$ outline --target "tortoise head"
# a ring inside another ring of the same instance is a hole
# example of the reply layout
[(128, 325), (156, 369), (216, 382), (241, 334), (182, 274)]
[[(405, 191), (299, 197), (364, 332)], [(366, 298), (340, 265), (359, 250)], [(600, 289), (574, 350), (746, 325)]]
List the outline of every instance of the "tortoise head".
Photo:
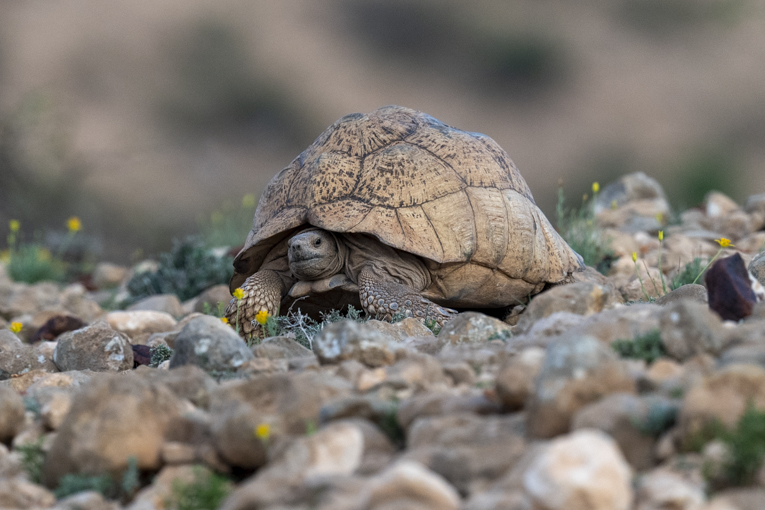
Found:
[(315, 280), (328, 277), (337, 273), (343, 266), (337, 239), (330, 232), (320, 229), (312, 229), (295, 234), (288, 242), (288, 257), (290, 270), (299, 280)]

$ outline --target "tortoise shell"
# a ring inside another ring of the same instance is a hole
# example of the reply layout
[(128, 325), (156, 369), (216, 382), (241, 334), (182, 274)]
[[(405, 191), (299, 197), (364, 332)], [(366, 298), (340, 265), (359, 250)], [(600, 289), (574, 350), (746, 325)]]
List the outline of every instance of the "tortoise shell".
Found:
[(313, 143), (269, 182), (256, 209), (252, 229), (235, 261), (236, 272), (231, 282), (231, 289), (240, 286), (246, 277), (258, 270), (271, 248), (298, 229), (309, 225), (340, 233), (366, 234), (393, 248), (422, 257), (432, 275), (433, 285), (422, 294), (452, 306), (505, 306), (540, 290), (546, 282), (558, 282), (583, 267), (580, 257), (561, 239), (535, 204), (528, 186), (507, 153), (489, 136), (455, 129), (422, 112), (397, 106), (386, 106), (368, 114), (347, 114), (323, 132)]

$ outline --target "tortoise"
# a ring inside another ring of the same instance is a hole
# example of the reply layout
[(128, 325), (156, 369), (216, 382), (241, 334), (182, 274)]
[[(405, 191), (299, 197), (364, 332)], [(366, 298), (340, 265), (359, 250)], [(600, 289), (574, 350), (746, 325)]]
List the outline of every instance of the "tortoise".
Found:
[(585, 268), (581, 257), (559, 236), (534, 201), (529, 188), (507, 153), (489, 136), (455, 129), (424, 113), (399, 106), (387, 106), (367, 114), (350, 114), (338, 120), (270, 181), (258, 203), (250, 233), (234, 261), (235, 272), (229, 283), (231, 292), (241, 287), (245, 295), (239, 303), (235, 297), (225, 311), (232, 327), (238, 319), (241, 335), (248, 336), (259, 326), (254, 320), (259, 311), (277, 316), (281, 306), (300, 298), (309, 299), (299, 305), (329, 309), (338, 304), (355, 303), (373, 317), (390, 319), (399, 314), (443, 323), (458, 313), (453, 308), (505, 308), (528, 299), (549, 284), (563, 283), (575, 272)]

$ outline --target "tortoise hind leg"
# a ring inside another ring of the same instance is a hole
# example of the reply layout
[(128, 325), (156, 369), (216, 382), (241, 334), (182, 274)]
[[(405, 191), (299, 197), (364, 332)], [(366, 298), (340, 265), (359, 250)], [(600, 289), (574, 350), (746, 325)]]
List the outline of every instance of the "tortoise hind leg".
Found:
[(235, 296), (225, 310), (225, 316), (233, 328), (238, 328), (240, 336), (249, 338), (260, 333), (261, 326), (255, 322), (258, 312), (265, 311), (271, 316), (278, 316), (281, 300), (285, 293), (284, 283), (277, 273), (271, 270), (261, 270), (249, 276), (241, 286), (244, 295), (239, 301)]
[(392, 320), (394, 316), (400, 315), (416, 318), (424, 322), (431, 320), (442, 326), (447, 321), (459, 312), (449, 308), (443, 307), (423, 297), (419, 292), (408, 286), (392, 281), (392, 278), (385, 279), (380, 277), (378, 273), (367, 267), (361, 271), (358, 278), (359, 294), (362, 306), (367, 314), (378, 319)]

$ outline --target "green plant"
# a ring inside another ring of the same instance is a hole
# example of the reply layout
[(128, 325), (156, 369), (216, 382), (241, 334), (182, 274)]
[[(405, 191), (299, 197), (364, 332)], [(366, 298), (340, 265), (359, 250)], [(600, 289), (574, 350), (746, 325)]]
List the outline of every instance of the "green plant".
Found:
[(703, 261), (700, 257), (695, 257), (693, 260), (685, 265), (682, 270), (677, 273), (672, 280), (671, 285), (670, 285), (673, 290), (687, 284), (691, 284), (697, 281), (699, 275), (703, 273), (702, 265)]
[(150, 350), (151, 357), (150, 360), (150, 367), (157, 367), (164, 362), (170, 359), (174, 352), (170, 347), (164, 344), (159, 344)]
[(618, 339), (613, 342), (612, 347), (621, 357), (645, 360), (647, 363), (651, 363), (657, 359), (667, 355), (661, 339), (660, 330), (656, 329), (638, 336), (631, 340)]
[(232, 490), (232, 482), (226, 478), (197, 466), (194, 470), (194, 481), (189, 483), (176, 480), (173, 484), (172, 495), (167, 502), (167, 507), (179, 510), (214, 510), (220, 507), (224, 500)]
[(181, 241), (175, 239), (171, 251), (159, 255), (159, 265), (156, 271), (139, 273), (133, 276), (126, 286), (131, 296), (130, 302), (155, 294), (175, 294), (182, 300), (186, 300), (196, 296), (206, 289), (216, 284), (227, 283), (233, 273), (233, 258), (225, 254), (221, 255), (207, 248), (199, 238), (191, 236)]
[(75, 474), (67, 474), (60, 479), (58, 487), (53, 491), (58, 500), (73, 494), (85, 491), (95, 491), (110, 499), (125, 499), (133, 494), (140, 484), (140, 474), (136, 457), (130, 457), (126, 468), (119, 482), (108, 474), (95, 475)]
[[(608, 268), (606, 262), (614, 258), (614, 253), (610, 247), (611, 240), (603, 234), (602, 230), (598, 227), (591, 207), (585, 194), (582, 206), (578, 209), (570, 210), (565, 207), (565, 200), (563, 188), (559, 187), (556, 208), (557, 227), (560, 234), (573, 250), (581, 255), (586, 265), (594, 267), (604, 274)], [(594, 194), (597, 195), (598, 185), (594, 182), (593, 187)]]
[(370, 317), (365, 317), (363, 311), (357, 309), (350, 304), (344, 314), (341, 310), (334, 309), (327, 312), (321, 312), (319, 322), (313, 319), (307, 315), (302, 313), (299, 307), (296, 312), (291, 309), (284, 315), (273, 318), (278, 329), (278, 334), (294, 334), (296, 340), (307, 348), (312, 349), (312, 339), (317, 334), (326, 326), (332, 323), (347, 319), (357, 322), (366, 322)]
[(14, 449), (20, 453), (23, 468), (33, 483), (41, 483), (43, 466), (46, 454), (42, 447), (44, 439), (42, 437), (37, 440), (29, 442), (18, 446)]

